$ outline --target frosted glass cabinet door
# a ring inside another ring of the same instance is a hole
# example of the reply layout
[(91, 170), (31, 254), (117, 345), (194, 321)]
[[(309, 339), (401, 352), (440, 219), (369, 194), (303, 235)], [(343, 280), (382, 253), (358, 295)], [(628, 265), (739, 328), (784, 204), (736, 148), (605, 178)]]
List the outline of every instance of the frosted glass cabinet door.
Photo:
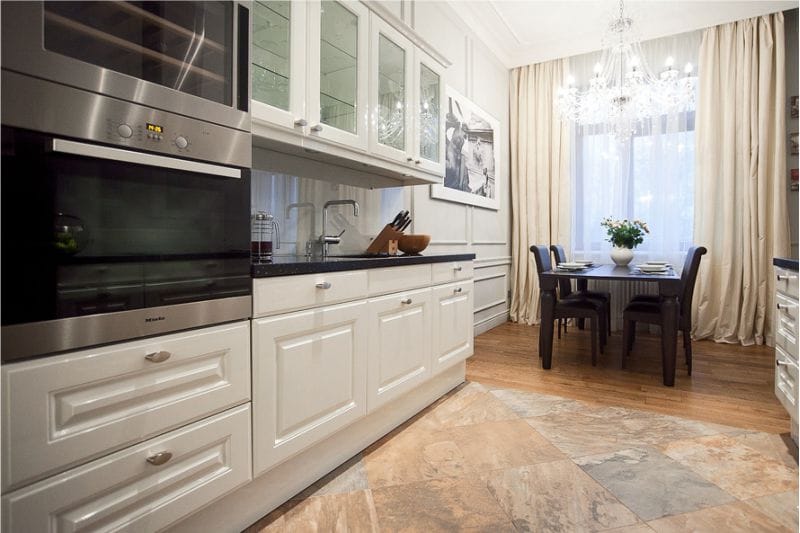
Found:
[(412, 130), (414, 134), (415, 156), (414, 162), (416, 166), (428, 171), (444, 176), (444, 123), (441, 106), (444, 101), (444, 68), (421, 50), (416, 50), (414, 67), (415, 81), (415, 99), (414, 108), (415, 118)]
[(368, 40), (369, 10), (360, 2), (341, 0), (323, 0), (307, 3), (309, 22), (308, 26), (309, 76), (308, 90), (309, 120), (309, 134), (363, 150), (367, 149), (367, 105), (369, 44)]
[(252, 115), (254, 122), (262, 121), (293, 129), (302, 134), (306, 114), (306, 20), (307, 3), (300, 1), (258, 0), (253, 3), (252, 50)]
[(414, 47), (406, 38), (387, 24), (374, 13), (371, 21), (372, 65), (370, 71), (370, 102), (372, 130), (370, 146), (372, 152), (409, 164), (414, 164), (411, 129), (413, 112), (411, 95), (413, 91), (413, 61)]

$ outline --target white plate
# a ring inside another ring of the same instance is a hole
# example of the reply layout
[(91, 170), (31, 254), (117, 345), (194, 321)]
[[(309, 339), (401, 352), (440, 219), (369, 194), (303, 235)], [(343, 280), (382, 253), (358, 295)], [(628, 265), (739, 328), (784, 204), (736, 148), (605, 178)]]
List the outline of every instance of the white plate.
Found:
[(589, 266), (591, 266), (595, 263), (591, 260), (577, 260), (573, 262), (576, 263), (584, 265), (588, 267)]
[(581, 271), (585, 269), (585, 265), (571, 266), (567, 266), (563, 263), (557, 266), (558, 271), (559, 270), (566, 271)]
[(643, 272), (650, 273), (661, 273), (667, 271), (667, 267), (664, 265), (659, 265), (641, 264), (635, 266)]
[(646, 260), (645, 265), (656, 265), (663, 266), (665, 267), (669, 265), (669, 263), (665, 261), (647, 261)]
[(579, 262), (563, 262), (558, 265), (558, 266), (564, 268), (584, 268), (587, 266), (585, 263)]

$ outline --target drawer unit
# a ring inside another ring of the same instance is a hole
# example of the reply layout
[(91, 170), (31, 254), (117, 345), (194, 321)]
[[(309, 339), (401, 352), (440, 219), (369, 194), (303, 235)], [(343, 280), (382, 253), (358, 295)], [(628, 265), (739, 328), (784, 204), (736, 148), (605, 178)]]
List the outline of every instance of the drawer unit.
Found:
[(434, 284), (446, 283), (451, 282), (469, 279), (473, 277), (473, 261), (468, 261), (446, 262), (432, 264), (432, 276)]
[(779, 267), (775, 267), (776, 279), (776, 290), (779, 292), (796, 299), (798, 298), (798, 272), (793, 271)]
[(3, 404), (2, 409), (3, 457), (2, 482), (4, 491), (57, 472), (249, 400), (250, 396), (250, 321), (246, 321), (65, 354), (37, 360), (8, 364), (2, 367)]
[(776, 328), (775, 340), (776, 344), (782, 347), (786, 353), (796, 358), (798, 353), (797, 339), (798, 337), (798, 305), (796, 300), (787, 297), (780, 293), (776, 294), (776, 301), (775, 330)]
[(367, 272), (363, 270), (351, 271), (255, 279), (253, 288), (254, 318), (296, 310), (337, 303), (366, 297), (368, 290)]
[(123, 531), (153, 531), (160, 530), (251, 479), (250, 405), (243, 405), (102, 458), (3, 496), (3, 530), (24, 532)]
[(424, 264), (422, 265), (413, 265), (398, 267), (392, 267), (376, 269), (371, 269), (368, 271), (369, 283), (369, 292), (371, 296), (413, 289), (421, 287), (428, 287), (431, 283), (431, 264)]
[(776, 361), (774, 390), (778, 399), (789, 413), (792, 419), (797, 419), (798, 411), (798, 369), (797, 360), (790, 356), (780, 347), (776, 345), (775, 350)]

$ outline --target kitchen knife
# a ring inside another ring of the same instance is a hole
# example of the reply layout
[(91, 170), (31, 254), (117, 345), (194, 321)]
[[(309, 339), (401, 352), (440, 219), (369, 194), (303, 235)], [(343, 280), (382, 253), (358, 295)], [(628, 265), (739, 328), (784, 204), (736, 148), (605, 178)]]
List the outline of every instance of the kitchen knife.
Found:
[(390, 224), (390, 227), (396, 228), (402, 221), (404, 211), (402, 210), (401, 210)]
[(398, 230), (399, 232), (403, 232), (410, 224), (412, 220), (411, 218), (406, 218), (405, 222), (402, 225)]
[(403, 224), (408, 216), (409, 212), (410, 211), (404, 210), (400, 212), (400, 218), (397, 222), (393, 227), (397, 230), (399, 231), (399, 229)]

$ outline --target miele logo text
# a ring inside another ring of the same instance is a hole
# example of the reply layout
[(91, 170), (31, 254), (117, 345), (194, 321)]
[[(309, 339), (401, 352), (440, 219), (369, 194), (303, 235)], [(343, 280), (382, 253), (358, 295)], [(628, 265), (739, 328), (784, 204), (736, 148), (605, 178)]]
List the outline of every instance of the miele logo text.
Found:
[(159, 317), (151, 317), (145, 318), (145, 322), (147, 323), (161, 321), (166, 320), (166, 317), (162, 316), (157, 316)]

